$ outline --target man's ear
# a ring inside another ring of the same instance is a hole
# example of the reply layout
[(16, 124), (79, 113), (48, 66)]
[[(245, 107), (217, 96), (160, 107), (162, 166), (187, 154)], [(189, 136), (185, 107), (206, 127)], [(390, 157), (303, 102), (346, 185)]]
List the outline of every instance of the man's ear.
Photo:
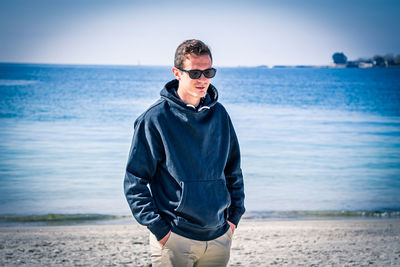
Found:
[(173, 66), (172, 71), (176, 79), (179, 80), (181, 79), (181, 73), (179, 69), (178, 71), (178, 69), (174, 67)]

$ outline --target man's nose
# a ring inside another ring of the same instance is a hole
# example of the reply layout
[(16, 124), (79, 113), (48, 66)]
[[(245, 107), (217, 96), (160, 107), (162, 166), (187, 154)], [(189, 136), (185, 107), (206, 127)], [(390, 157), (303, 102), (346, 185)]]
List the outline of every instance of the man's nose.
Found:
[(204, 81), (208, 80), (207, 79), (204, 75), (204, 73), (202, 73), (199, 79), (199, 80)]

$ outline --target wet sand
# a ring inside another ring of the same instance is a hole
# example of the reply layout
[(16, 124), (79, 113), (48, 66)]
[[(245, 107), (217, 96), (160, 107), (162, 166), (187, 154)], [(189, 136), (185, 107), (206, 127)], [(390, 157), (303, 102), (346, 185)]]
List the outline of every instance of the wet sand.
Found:
[[(242, 221), (234, 235), (229, 266), (269, 266), (273, 265), (284, 266), (400, 266), (400, 219), (336, 219), (334, 220), (302, 220), (253, 222)], [(104, 266), (150, 266), (150, 260), (148, 249), (148, 230), (140, 225), (131, 225), (95, 225), (73, 226), (43, 226), (0, 227), (0, 266), (91, 266), (95, 265)]]

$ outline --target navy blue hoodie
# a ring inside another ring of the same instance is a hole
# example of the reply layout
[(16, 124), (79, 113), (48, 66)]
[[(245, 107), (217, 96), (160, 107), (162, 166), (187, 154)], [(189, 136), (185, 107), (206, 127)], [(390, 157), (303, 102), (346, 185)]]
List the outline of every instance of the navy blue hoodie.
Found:
[(161, 98), (139, 117), (135, 120), (133, 138), (124, 181), (124, 191), (133, 215), (140, 224), (144, 225), (160, 240), (170, 231), (192, 239), (205, 241), (214, 239), (224, 234), (229, 228), (228, 220), (237, 225), (244, 211), (244, 193), (242, 172), (240, 166), (240, 154), (238, 141), (230, 118), (224, 107), (217, 102), (218, 93), (215, 87), (210, 84), (206, 95), (202, 100), (202, 107), (196, 108), (186, 104), (178, 97), (176, 91), (179, 84), (177, 80), (172, 80), (161, 91)]

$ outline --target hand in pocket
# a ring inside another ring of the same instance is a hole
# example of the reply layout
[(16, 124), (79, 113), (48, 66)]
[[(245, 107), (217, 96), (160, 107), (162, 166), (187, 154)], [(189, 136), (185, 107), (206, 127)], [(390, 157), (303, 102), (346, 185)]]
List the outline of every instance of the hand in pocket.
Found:
[(169, 231), (167, 235), (160, 240), (158, 241), (161, 245), (161, 247), (165, 247), (164, 246), (168, 240), (171, 234), (171, 231)]

